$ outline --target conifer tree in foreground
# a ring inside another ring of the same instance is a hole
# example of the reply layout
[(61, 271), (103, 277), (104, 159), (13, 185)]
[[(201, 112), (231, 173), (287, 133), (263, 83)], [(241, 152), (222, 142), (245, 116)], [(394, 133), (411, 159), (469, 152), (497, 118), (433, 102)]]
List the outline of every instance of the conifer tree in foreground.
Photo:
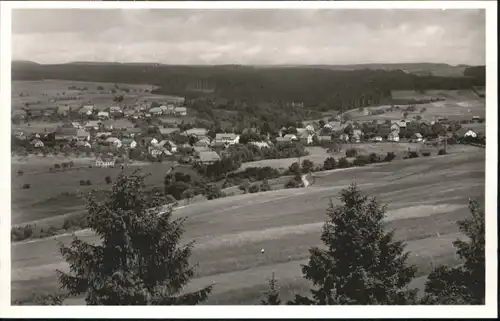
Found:
[(453, 243), (457, 250), (457, 254), (464, 262), (462, 266), (450, 268), (445, 266), (441, 266), (437, 268), (429, 275), (425, 288), (425, 296), (421, 302), (425, 304), (485, 304), (485, 219), (484, 210), (477, 200), (471, 200), (469, 204), (469, 209), (472, 215), (471, 217), (458, 222), (459, 230), (470, 239), (467, 241), (458, 240)]
[(296, 295), (295, 299), (287, 304), (298, 305), (366, 305), (389, 304), (394, 305), (415, 303), (417, 290), (409, 290), (407, 286), (415, 276), (416, 268), (407, 264), (408, 253), (404, 253), (404, 246), (402, 242), (393, 240), (394, 232), (384, 232), (384, 218), (387, 206), (381, 206), (375, 198), (369, 199), (361, 194), (356, 185), (352, 185), (341, 192), (342, 206), (334, 206), (331, 200), (327, 212), (328, 218), (323, 228), (321, 239), (326, 248), (315, 247), (310, 249), (310, 258), (308, 264), (302, 266), (302, 271), (305, 278), (311, 281), (314, 286), (311, 290), (312, 298)]
[(75, 237), (69, 246), (61, 245), (61, 254), (70, 265), (70, 273), (57, 272), (61, 288), (68, 290), (70, 295), (79, 295), (84, 294), (87, 305), (193, 305), (204, 301), (211, 291), (211, 285), (193, 293), (185, 293), (181, 290), (193, 276), (194, 272), (188, 261), (194, 243), (180, 246), (179, 242), (183, 232), (183, 219), (172, 219), (170, 208), (163, 213), (161, 206), (167, 202), (158, 195), (148, 195), (145, 191), (144, 177), (136, 171), (128, 177), (121, 173), (112, 187), (104, 203), (98, 203), (92, 195), (88, 198), (87, 219), (90, 229), (101, 238), (103, 244), (97, 245), (87, 243)]
[(275, 278), (274, 273), (273, 273), (271, 278), (268, 283), (269, 287), (268, 291), (264, 293), (266, 297), (264, 300), (261, 300), (261, 304), (264, 305), (279, 305), (281, 304), (281, 300), (279, 298), (279, 290), (277, 285), (277, 281)]

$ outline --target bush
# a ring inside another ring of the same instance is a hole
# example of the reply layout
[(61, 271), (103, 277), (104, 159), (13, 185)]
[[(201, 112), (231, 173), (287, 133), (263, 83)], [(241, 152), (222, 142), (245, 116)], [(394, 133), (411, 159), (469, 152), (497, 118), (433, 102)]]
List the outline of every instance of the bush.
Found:
[(84, 186), (86, 185), (86, 181), (84, 180), (80, 180), (79, 183), (79, 185)]
[(285, 184), (285, 188), (289, 189), (290, 188), (298, 188), (303, 187), (303, 184), (300, 175), (296, 175), (295, 177), (291, 179)]
[(384, 161), (389, 162), (390, 162), (395, 159), (396, 156), (394, 152), (387, 152), (387, 154), (385, 158), (384, 157)]
[(86, 185), (91, 186), (89, 185), (93, 185), (92, 184), (91, 180), (87, 180), (86, 183)]
[(311, 172), (314, 166), (314, 163), (311, 161), (307, 159), (304, 159), (302, 163), (302, 171), (306, 173)]
[(110, 184), (112, 183), (112, 180), (110, 176), (106, 176), (105, 179), (105, 183), (109, 185)]
[(54, 168), (58, 169), (62, 167), (61, 166), (60, 164), (56, 164), (55, 163)]
[(331, 170), (336, 168), (337, 167), (337, 163), (335, 159), (336, 158), (331, 157), (327, 157), (329, 158), (325, 159), (324, 164), (323, 166), (324, 170)]
[(23, 184), (22, 187), (22, 189), (30, 189), (30, 184)]
[(380, 160), (379, 156), (375, 153), (371, 153), (368, 158), (368, 162), (371, 163), (378, 163)]
[(444, 155), (448, 153), (444, 150), (446, 149), (441, 149), (438, 151), (438, 155)]
[(255, 193), (259, 192), (259, 186), (256, 184), (252, 185), (251, 185), (249, 189), (250, 194), (251, 193)]
[(295, 162), (291, 164), (288, 169), (288, 173), (292, 174), (296, 174), (296, 175), (301, 173), (301, 169), (300, 166), (298, 162)]
[(35, 225), (25, 225), (27, 226), (17, 227), (13, 227), (11, 230), (11, 240), (14, 241), (20, 241), (25, 240), (33, 236), (34, 229)]
[(417, 152), (415, 151), (410, 151), (409, 150), (408, 155), (407, 157), (411, 159), (412, 158), (418, 158), (419, 156)]
[(356, 158), (353, 162), (353, 165), (356, 166), (364, 166), (370, 163), (368, 158), (365, 156), (361, 156), (361, 155), (357, 157)]
[(216, 186), (210, 186), (205, 189), (204, 194), (207, 199), (210, 200), (216, 199), (222, 197), (222, 193), (220, 188)]
[(429, 152), (422, 152), (422, 155), (425, 157), (427, 157), (431, 155), (431, 153)]
[(351, 165), (348, 160), (344, 157), (343, 157), (339, 159), (338, 163), (338, 167), (341, 168), (347, 168), (351, 166)]
[(347, 149), (345, 153), (346, 157), (356, 157), (357, 155), (357, 150), (354, 148), (349, 148), (351, 149)]

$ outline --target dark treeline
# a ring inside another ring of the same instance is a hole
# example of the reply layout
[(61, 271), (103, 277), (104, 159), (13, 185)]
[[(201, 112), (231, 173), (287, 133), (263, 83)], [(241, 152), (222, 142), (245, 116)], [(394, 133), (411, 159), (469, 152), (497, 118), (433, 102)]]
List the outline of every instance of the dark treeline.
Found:
[(154, 93), (184, 96), (187, 100), (202, 97), (211, 97), (250, 102), (300, 102), (313, 109), (347, 109), (362, 107), (385, 102), (390, 98), (390, 90), (464, 89), (469, 88), (473, 85), (480, 85), (474, 68), (467, 69), (469, 75), (472, 71), (476, 76), (464, 77), (437, 77), (433, 76), (421, 77), (406, 73), (400, 70), (331, 70), (309, 67), (285, 67), (263, 68), (247, 66), (177, 66), (150, 64), (112, 64), (80, 63), (56, 65), (43, 65), (24, 63), (12, 63), (12, 80), (29, 80), (52, 79), (103, 82), (155, 84), (159, 87)]

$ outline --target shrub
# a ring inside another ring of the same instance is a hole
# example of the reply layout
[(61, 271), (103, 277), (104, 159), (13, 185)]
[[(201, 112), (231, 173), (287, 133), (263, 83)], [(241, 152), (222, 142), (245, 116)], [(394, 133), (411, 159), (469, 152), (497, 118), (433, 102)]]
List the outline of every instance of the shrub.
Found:
[(87, 180), (86, 183), (86, 185), (91, 186), (89, 185), (93, 185), (92, 184), (91, 180)]
[(22, 187), (22, 189), (30, 189), (30, 184), (23, 184)]
[(251, 193), (255, 193), (259, 192), (260, 188), (259, 190), (259, 185), (255, 184), (253, 185), (251, 185), (249, 189), (250, 194)]
[(285, 188), (296, 188), (303, 187), (303, 185), (302, 180), (300, 175), (296, 175), (285, 184)]
[(359, 155), (361, 156), (355, 157), (357, 158), (353, 161), (353, 165), (356, 166), (364, 166), (370, 163), (368, 158), (365, 156)]
[(106, 176), (105, 179), (105, 183), (109, 185), (110, 184), (112, 183), (112, 180), (110, 176)]
[(307, 159), (304, 159), (302, 163), (302, 171), (306, 173), (312, 171), (313, 167), (314, 167), (314, 163), (311, 161)]
[(380, 160), (379, 156), (375, 153), (371, 153), (368, 158), (368, 162), (371, 163), (378, 163)]
[(35, 225), (24, 225), (26, 226), (17, 227), (13, 227), (11, 230), (11, 240), (14, 241), (20, 241), (25, 240), (33, 236), (34, 229)]
[(448, 153), (444, 150), (446, 149), (441, 149), (438, 151), (438, 155), (444, 155)]
[(84, 186), (86, 185), (86, 181), (84, 180), (80, 180), (79, 183), (79, 185)]
[(337, 163), (335, 159), (336, 158), (331, 157), (327, 157), (329, 158), (325, 159), (324, 164), (323, 166), (324, 170), (331, 170), (336, 168), (337, 167)]
[(431, 153), (429, 152), (422, 152), (422, 155), (425, 157), (427, 157), (431, 155)]
[(295, 162), (291, 164), (288, 169), (288, 173), (295, 174), (299, 174), (301, 173), (301, 169), (299, 163), (297, 162)]
[(418, 158), (419, 156), (417, 152), (415, 151), (409, 151), (408, 154), (408, 158)]
[(55, 163), (54, 168), (58, 169), (62, 167), (61, 166), (60, 164), (56, 164)]
[(394, 152), (387, 152), (387, 154), (385, 158), (384, 157), (384, 161), (389, 162), (390, 162), (394, 159), (395, 159), (396, 156)]
[(205, 189), (204, 194), (207, 199), (210, 200), (216, 199), (222, 197), (222, 193), (220, 188), (216, 186), (210, 186)]
[(357, 150), (354, 148), (349, 148), (351, 149), (347, 149), (345, 153), (346, 157), (356, 157), (357, 155)]
[(351, 166), (351, 165), (348, 160), (344, 157), (343, 157), (339, 159), (338, 163), (338, 167), (341, 168), (347, 168)]

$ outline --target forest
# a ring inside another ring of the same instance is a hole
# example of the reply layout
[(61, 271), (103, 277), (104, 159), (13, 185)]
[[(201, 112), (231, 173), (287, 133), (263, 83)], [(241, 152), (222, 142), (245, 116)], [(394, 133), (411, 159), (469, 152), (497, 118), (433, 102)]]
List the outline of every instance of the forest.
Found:
[(417, 76), (402, 70), (364, 69), (350, 70), (330, 70), (323, 67), (263, 67), (232, 65), (212, 66), (180, 66), (156, 64), (83, 63), (76, 63), (53, 65), (44, 65), (28, 62), (12, 62), (12, 80), (30, 80), (53, 79), (82, 81), (145, 84), (152, 84), (159, 87), (152, 93), (184, 96), (188, 101), (200, 98), (225, 99), (242, 103), (253, 104), (266, 102), (282, 105), (293, 103), (301, 103), (311, 109), (320, 111), (350, 109), (391, 102), (391, 90), (414, 90), (423, 91), (431, 89), (467, 89), (473, 86), (485, 86), (485, 66), (465, 68), (464, 75), (460, 77)]

